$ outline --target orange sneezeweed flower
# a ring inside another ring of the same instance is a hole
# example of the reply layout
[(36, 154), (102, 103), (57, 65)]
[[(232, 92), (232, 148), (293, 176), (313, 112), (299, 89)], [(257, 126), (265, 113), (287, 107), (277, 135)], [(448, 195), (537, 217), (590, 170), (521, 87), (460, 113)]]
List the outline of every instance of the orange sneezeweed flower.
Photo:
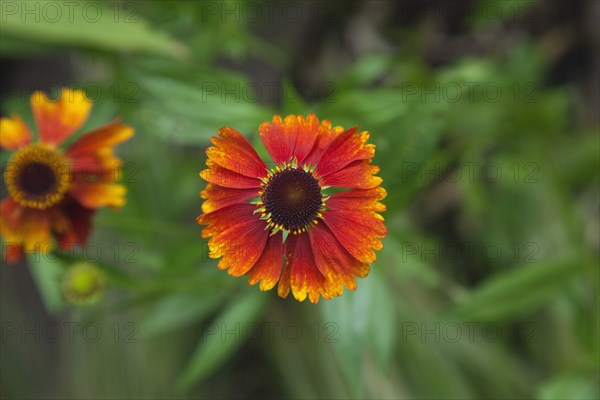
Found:
[[(303, 301), (307, 296), (312, 303), (318, 303), (319, 295), (328, 300), (343, 293), (343, 285), (352, 290), (357, 288), (355, 277), (365, 277), (376, 258), (374, 250), (382, 249), (381, 240), (388, 232), (380, 214), (386, 208), (380, 201), (387, 193), (380, 185), (382, 181), (376, 174), (380, 168), (370, 164), (375, 152), (375, 146), (367, 143), (369, 133), (332, 126), (329, 120), (320, 121), (312, 113), (306, 117), (290, 115), (283, 119), (277, 115), (259, 126), (260, 137), (276, 166), (269, 170), (248, 141), (234, 128), (226, 127), (219, 130), (219, 136), (212, 139), (213, 146), (207, 149), (207, 168), (199, 175), (209, 183), (201, 193), (203, 214), (196, 221), (205, 226), (201, 236), (209, 239), (209, 257), (220, 258), (217, 268), (226, 269), (231, 276), (249, 275), (249, 284), (260, 283), (260, 290), (270, 290), (278, 283), (278, 295), (285, 298), (291, 291), (297, 300)], [(344, 188), (332, 191), (328, 188)]]
[(77, 244), (85, 245), (91, 228), (91, 218), (97, 208), (108, 206), (117, 209), (125, 203), (125, 186), (115, 183), (118, 178), (121, 162), (113, 153), (113, 146), (129, 139), (134, 133), (133, 128), (116, 120), (81, 136), (65, 149), (60, 147), (64, 140), (73, 135), (86, 121), (92, 106), (82, 91), (64, 88), (57, 100), (52, 101), (43, 92), (35, 92), (31, 98), (31, 106), (39, 134), (39, 140), (34, 142), (29, 128), (18, 115), (0, 119), (0, 147), (4, 150), (14, 151), (5, 170), (4, 180), (10, 196), (0, 202), (0, 233), (5, 243), (5, 257), (10, 262), (19, 261), (24, 251), (46, 252), (51, 248), (53, 235), (61, 249), (68, 249)]

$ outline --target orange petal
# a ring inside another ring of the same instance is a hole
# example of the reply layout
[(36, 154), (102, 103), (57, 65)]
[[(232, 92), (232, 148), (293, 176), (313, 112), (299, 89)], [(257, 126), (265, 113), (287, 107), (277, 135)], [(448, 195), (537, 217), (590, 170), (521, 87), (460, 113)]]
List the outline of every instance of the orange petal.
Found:
[(0, 203), (0, 234), (8, 244), (23, 246), (25, 251), (46, 252), (51, 249), (51, 224), (50, 213), (46, 210), (40, 210), (22, 207), (9, 197)]
[(262, 123), (259, 128), (259, 134), (262, 141), (272, 158), (276, 163), (287, 162), (294, 156), (297, 158), (298, 162), (302, 163), (313, 147), (319, 132), (320, 125), (317, 117), (311, 113), (305, 118), (300, 115), (288, 115), (283, 121), (279, 115), (273, 116), (272, 123), (266, 122)]
[(305, 158), (304, 163), (308, 165), (317, 165), (320, 159), (324, 153), (331, 144), (340, 134), (344, 132), (343, 128), (339, 126), (332, 128), (330, 120), (323, 120), (318, 131), (317, 138), (309, 155)]
[(374, 156), (375, 148), (374, 144), (366, 144), (369, 137), (369, 132), (364, 131), (356, 135), (356, 128), (352, 128), (342, 133), (335, 138), (321, 157), (317, 165), (316, 174), (319, 176), (324, 176), (338, 171), (347, 165), (355, 161), (370, 159)]
[(207, 164), (209, 168), (200, 172), (200, 177), (209, 182), (223, 187), (239, 189), (247, 189), (252, 188), (259, 189), (261, 182), (258, 178), (253, 178), (237, 173), (213, 163), (209, 160)]
[(106, 206), (110, 206), (116, 208), (122, 207), (125, 203), (126, 187), (120, 184), (104, 182), (75, 181), (72, 185), (69, 194), (85, 207), (93, 209)]
[(356, 281), (354, 277), (356, 275), (363, 277), (365, 269), (368, 273), (369, 265), (360, 262), (350, 255), (343, 247), (324, 224), (319, 224), (308, 231), (316, 265), (326, 279), (326, 284), (327, 292), (331, 297), (341, 295), (343, 291), (342, 282), (351, 290), (356, 290)]
[(206, 151), (207, 156), (209, 160), (218, 165), (229, 170), (251, 178), (258, 178), (266, 175), (267, 169), (264, 163), (260, 158), (248, 140), (242, 136), (239, 132), (232, 128), (228, 127), (224, 127), (219, 130), (219, 137), (213, 137), (211, 140), (214, 146), (209, 147)]
[(10, 197), (8, 197), (0, 202), (0, 234), (6, 238), (14, 238), (17, 234), (24, 210), (19, 204)]
[(364, 190), (356, 189), (335, 193), (327, 201), (327, 208), (338, 210), (351, 209), (363, 209), (378, 212), (382, 212), (386, 210), (386, 206), (378, 201), (387, 197), (387, 193), (385, 189), (379, 186), (371, 189)]
[(55, 101), (50, 100), (44, 92), (35, 92), (32, 96), (30, 102), (39, 132), (41, 141), (48, 144), (58, 145), (82, 126), (87, 119), (92, 106), (92, 101), (88, 100), (84, 92), (80, 90), (75, 90), (68, 88), (63, 88), (60, 95), (59, 99)]
[(14, 115), (9, 118), (0, 118), (0, 147), (7, 150), (15, 150), (31, 142), (31, 134), (27, 126), (19, 116)]
[(111, 147), (130, 139), (134, 134), (134, 130), (130, 125), (123, 124), (116, 120), (116, 121), (89, 132), (77, 139), (68, 149), (65, 154), (70, 157), (76, 157), (84, 154), (93, 152), (103, 147)]
[[(291, 290), (291, 265), (286, 261), (284, 264), (282, 272), (279, 281), (277, 291), (278, 295), (282, 298), (286, 298)], [(287, 247), (287, 240), (284, 246), (287, 252), (288, 245)]]
[(372, 249), (379, 250), (383, 247), (379, 239), (387, 236), (387, 230), (383, 222), (383, 217), (374, 212), (358, 209), (331, 209), (323, 212), (324, 222), (336, 238), (351, 255), (362, 263), (369, 264), (375, 261), (376, 257), (375, 253)]
[(338, 171), (325, 176), (320, 181), (320, 185), (355, 189), (370, 189), (379, 186), (382, 182), (382, 178), (373, 175), (379, 172), (379, 167), (369, 164), (371, 160), (362, 160), (354, 162)]
[(259, 259), (267, 242), (268, 232), (264, 230), (266, 223), (253, 214), (256, 207), (250, 204), (235, 204), (196, 218), (199, 224), (209, 224), (202, 232), (202, 237), (210, 237), (209, 244), (209, 257), (214, 258), (222, 257), (218, 265), (218, 269), (228, 269), (228, 273), (233, 276), (240, 276), (248, 272)]
[(205, 189), (200, 192), (200, 197), (207, 200), (202, 203), (202, 212), (207, 213), (212, 212), (224, 207), (234, 204), (243, 203), (248, 200), (259, 196), (257, 189), (235, 189), (222, 187), (208, 182)]
[(282, 235), (279, 231), (277, 234), (268, 237), (266, 245), (262, 254), (256, 263), (248, 273), (250, 275), (249, 284), (253, 285), (260, 281), (260, 289), (264, 291), (272, 289), (278, 281), (282, 271), (283, 251)]
[(76, 156), (71, 159), (70, 167), (73, 174), (73, 179), (77, 181), (84, 181), (92, 183), (101, 181), (106, 182), (111, 182), (119, 180), (121, 173), (120, 169), (122, 164), (121, 160), (115, 156), (112, 147), (103, 147), (92, 153), (85, 153)]
[(0, 235), (3, 239), (3, 253), (2, 258), (11, 264), (20, 261), (23, 256), (22, 238), (19, 232), (19, 226), (20, 226), (24, 210), (19, 204), (9, 197), (0, 202)]
[(307, 234), (302, 234), (298, 235), (290, 235), (286, 241), (286, 264), (285, 268), (289, 269), (289, 280), (294, 298), (299, 301), (304, 301), (307, 296), (312, 303), (317, 303), (319, 299), (319, 292), (322, 292), (325, 279), (317, 267), (314, 260), (312, 252), (309, 238)]

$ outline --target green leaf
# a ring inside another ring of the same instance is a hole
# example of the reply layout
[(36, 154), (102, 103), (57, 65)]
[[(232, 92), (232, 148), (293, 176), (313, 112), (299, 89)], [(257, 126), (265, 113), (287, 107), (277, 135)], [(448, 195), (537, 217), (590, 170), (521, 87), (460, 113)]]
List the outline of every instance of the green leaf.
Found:
[(382, 370), (388, 370), (392, 358), (394, 345), (397, 332), (396, 326), (397, 322), (397, 318), (394, 306), (394, 300), (382, 275), (382, 270), (375, 269), (369, 276), (373, 281), (372, 302), (372, 312), (369, 313), (369, 344), (373, 352), (376, 361)]
[(571, 373), (560, 376), (541, 386), (538, 393), (539, 400), (561, 400), (574, 399), (578, 400), (597, 399), (599, 391), (598, 377), (597, 372), (591, 372), (585, 373), (582, 372), (578, 373)]
[(33, 2), (19, 1), (7, 3), (3, 8), (2, 23), (2, 33), (4, 37), (46, 44), (76, 46), (113, 51), (135, 51), (173, 56), (179, 58), (186, 57), (187, 47), (164, 34), (155, 31), (138, 15), (136, 7), (122, 6), (115, 3), (110, 7), (102, 6), (97, 2), (73, 2), (69, 5), (47, 0)]
[(30, 267), (30, 271), (38, 289), (45, 306), (49, 313), (58, 313), (64, 307), (64, 301), (62, 289), (61, 280), (65, 268), (64, 261), (52, 254), (46, 255), (39, 253), (29, 254), (27, 258)]
[(256, 320), (268, 297), (264, 294), (253, 288), (247, 290), (247, 292), (236, 297), (234, 302), (226, 309), (214, 323), (210, 324), (211, 329), (206, 331), (197, 346), (187, 366), (178, 381), (177, 386), (180, 390), (186, 390), (192, 387), (194, 383), (203, 378), (222, 364), (236, 349), (242, 345), (244, 337), (241, 333), (248, 324)]
[(569, 259), (535, 264), (524, 264), (516, 267), (507, 273), (490, 279), (463, 299), (459, 305), (449, 312), (450, 317), (468, 320), (497, 321), (515, 318), (529, 313), (560, 292), (568, 280), (580, 275), (583, 269), (590, 266), (580, 260)]
[(158, 303), (147, 319), (141, 324), (140, 331), (145, 337), (151, 337), (166, 333), (201, 320), (218, 307), (221, 303), (223, 299), (223, 294), (210, 293), (203, 295), (194, 295), (185, 293), (172, 295)]
[(139, 74), (135, 79), (147, 96), (136, 117), (147, 124), (145, 131), (158, 137), (180, 144), (205, 145), (212, 136), (216, 135), (218, 129), (230, 123), (235, 125), (236, 129), (244, 134), (251, 132), (256, 132), (259, 123), (270, 118), (271, 110), (254, 103), (243, 95), (251, 88), (243, 82), (222, 81), (216, 78), (206, 77), (205, 81), (192, 84), (175, 79), (154, 75), (147, 75)]
[(324, 303), (322, 309), (322, 314), (327, 330), (334, 345), (333, 349), (345, 373), (354, 395), (359, 396), (363, 389), (361, 382), (362, 368), (365, 358), (371, 358), (366, 354), (370, 352), (382, 372), (388, 369), (392, 355), (397, 332), (396, 326), (397, 320), (392, 296), (386, 284), (380, 268), (384, 264), (376, 264), (368, 277), (358, 281), (358, 289), (354, 292), (348, 291), (341, 296)]

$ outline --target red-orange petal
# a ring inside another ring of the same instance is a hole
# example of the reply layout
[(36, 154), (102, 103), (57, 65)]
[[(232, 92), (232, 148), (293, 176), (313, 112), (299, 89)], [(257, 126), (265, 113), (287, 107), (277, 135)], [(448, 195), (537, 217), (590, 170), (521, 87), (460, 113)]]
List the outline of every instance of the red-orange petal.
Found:
[(46, 252), (51, 249), (51, 214), (46, 210), (40, 210), (22, 207), (10, 198), (4, 200), (0, 205), (0, 234), (6, 243), (23, 246), (25, 251)]
[(354, 189), (336, 193), (331, 196), (327, 201), (327, 208), (338, 210), (351, 209), (363, 209), (378, 212), (382, 212), (386, 210), (386, 206), (378, 201), (384, 199), (387, 195), (387, 191), (381, 186), (366, 190)]
[(70, 157), (82, 156), (88, 153), (94, 152), (103, 147), (111, 147), (130, 139), (134, 134), (134, 129), (130, 126), (122, 123), (118, 120), (116, 120), (111, 123), (94, 130), (78, 138), (67, 150), (65, 154)]
[(253, 214), (256, 207), (250, 204), (235, 204), (198, 217), (197, 223), (209, 225), (202, 230), (202, 237), (210, 237), (209, 244), (209, 255), (212, 259), (221, 257), (218, 265), (218, 269), (228, 269), (228, 273), (233, 276), (240, 276), (246, 273), (258, 260), (263, 252), (269, 232), (264, 230), (266, 223)]
[(13, 264), (18, 262), (23, 259), (24, 255), (24, 250), (22, 246), (18, 244), (12, 243), (4, 243), (2, 258), (9, 264)]
[(102, 147), (94, 152), (79, 154), (71, 158), (70, 164), (73, 175), (73, 179), (79, 181), (96, 182), (100, 181), (109, 182), (119, 180), (121, 173), (120, 169), (122, 164), (121, 160), (114, 155), (112, 147)]
[(224, 187), (235, 189), (248, 189), (252, 188), (257, 189), (260, 187), (261, 182), (259, 179), (246, 176), (222, 167), (208, 160), (207, 163), (208, 168), (200, 172), (200, 177), (209, 182)]
[[(291, 289), (291, 266), (286, 260), (283, 266), (283, 269), (280, 276), (277, 289), (278, 296), (282, 298), (286, 298), (288, 296)], [(287, 241), (284, 244), (284, 251), (287, 253), (288, 246)]]
[(355, 290), (357, 285), (354, 276), (364, 277), (369, 270), (368, 264), (362, 263), (350, 255), (330, 231), (325, 224), (319, 224), (308, 231), (316, 265), (326, 279), (327, 285), (327, 291), (330, 295), (335, 296), (341, 295), (343, 291), (342, 282), (351, 290)]
[(9, 118), (0, 118), (0, 147), (7, 150), (15, 150), (30, 143), (31, 139), (31, 134), (29, 129), (20, 117), (16, 115), (14, 115)]
[(243, 203), (248, 200), (259, 196), (257, 188), (245, 189), (238, 189), (222, 187), (212, 183), (208, 183), (205, 188), (200, 193), (201, 198), (206, 199), (202, 204), (202, 211), (205, 213), (209, 213), (233, 204)]
[(360, 160), (352, 163), (340, 170), (325, 176), (321, 178), (320, 183), (323, 186), (330, 186), (354, 189), (370, 189), (378, 186), (382, 183), (382, 179), (374, 175), (379, 172), (379, 167), (370, 164), (370, 160)]
[(259, 128), (259, 134), (262, 141), (273, 160), (277, 163), (286, 162), (290, 160), (292, 156), (295, 156), (298, 162), (302, 163), (313, 147), (319, 132), (320, 125), (317, 117), (311, 113), (305, 118), (301, 115), (287, 115), (283, 121), (279, 115), (274, 116), (271, 123), (267, 122), (262, 123)]
[(7, 197), (0, 202), (0, 232), (3, 236), (10, 235), (14, 234), (18, 229), (24, 209), (15, 201), (11, 197)]
[(108, 182), (93, 182), (83, 180), (79, 181), (74, 181), (70, 189), (69, 194), (85, 207), (93, 209), (108, 206), (115, 208), (121, 208), (125, 203), (126, 187), (120, 184)]
[(362, 263), (369, 264), (375, 261), (376, 257), (374, 250), (380, 250), (383, 246), (379, 239), (387, 236), (387, 230), (383, 222), (383, 217), (374, 212), (367, 212), (362, 209), (330, 209), (323, 213), (325, 223), (337, 239), (350, 254)]
[(276, 234), (268, 237), (264, 250), (258, 261), (247, 274), (250, 276), (248, 281), (250, 285), (253, 285), (260, 281), (260, 290), (264, 291), (272, 289), (277, 283), (282, 272), (283, 254), (282, 232)]
[(83, 91), (67, 88), (63, 88), (57, 101), (50, 100), (45, 93), (37, 91), (33, 94), (30, 101), (33, 113), (40, 135), (41, 142), (57, 146), (65, 139), (71, 135), (82, 126), (87, 119), (93, 103), (88, 99)]
[(308, 165), (317, 165), (320, 159), (324, 153), (331, 144), (344, 130), (342, 127), (338, 126), (332, 128), (330, 120), (323, 120), (320, 125), (318, 130), (317, 137), (312, 149), (307, 157), (305, 158), (304, 163)]
[(356, 135), (356, 127), (340, 134), (333, 140), (318, 162), (316, 172), (317, 176), (324, 176), (338, 171), (347, 165), (355, 161), (371, 159), (374, 155), (376, 147), (372, 144), (366, 144), (369, 137), (369, 132), (364, 131)]
[(220, 137), (213, 137), (211, 140), (214, 146), (209, 147), (205, 152), (209, 160), (218, 165), (229, 170), (251, 178), (257, 178), (265, 176), (267, 171), (266, 165), (260, 158), (248, 140), (244, 137), (236, 130), (230, 127), (223, 127), (218, 132)]
[(308, 235), (304, 234), (298, 235), (290, 235), (286, 240), (286, 263), (285, 267), (289, 272), (289, 282), (294, 298), (299, 301), (304, 301), (307, 296), (312, 303), (317, 303), (319, 299), (319, 293), (323, 291), (323, 287), (325, 279), (317, 267), (314, 260)]
[(67, 250), (76, 245), (84, 246), (87, 242), (91, 229), (92, 220), (95, 210), (83, 206), (70, 197), (60, 204), (59, 211), (64, 217), (66, 221), (65, 229), (57, 233), (57, 238), (59, 246), (62, 250)]

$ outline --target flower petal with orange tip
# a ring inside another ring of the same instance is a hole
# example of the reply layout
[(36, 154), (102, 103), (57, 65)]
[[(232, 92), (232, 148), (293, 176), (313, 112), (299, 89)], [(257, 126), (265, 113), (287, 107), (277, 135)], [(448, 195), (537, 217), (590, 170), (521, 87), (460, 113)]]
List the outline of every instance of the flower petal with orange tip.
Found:
[(304, 163), (310, 165), (317, 165), (321, 157), (331, 144), (344, 130), (342, 127), (338, 126), (332, 128), (330, 120), (323, 120), (321, 123), (317, 132), (317, 137), (312, 149), (308, 156), (305, 158)]
[(204, 213), (196, 218), (197, 224), (206, 225), (201, 232), (201, 236), (204, 238), (208, 238), (223, 232), (231, 226), (236, 224), (252, 216), (255, 210), (255, 206), (245, 203), (237, 205), (231, 205), (220, 209), (210, 213)]
[(272, 289), (277, 283), (282, 271), (283, 250), (282, 235), (280, 231), (277, 234), (269, 236), (262, 254), (257, 262), (247, 274), (250, 276), (248, 284), (253, 285), (260, 281), (260, 290), (264, 291)]
[(10, 238), (15, 236), (18, 230), (24, 210), (17, 202), (10, 197), (3, 199), (0, 203), (0, 233), (7, 238)]
[(263, 251), (269, 234), (264, 229), (264, 225), (256, 218), (234, 226), (230, 229), (209, 240), (209, 250), (214, 254), (219, 254), (221, 257), (218, 263), (218, 268), (222, 270), (226, 269), (229, 275), (236, 277), (246, 274), (259, 259)]
[(295, 299), (299, 301), (304, 301), (307, 296), (312, 303), (317, 303), (319, 300), (319, 294), (321, 291), (325, 298), (330, 298), (323, 287), (325, 279), (317, 267), (313, 256), (308, 235), (290, 235), (286, 241), (286, 268), (289, 269), (291, 290)]
[(236, 189), (243, 189), (254, 188), (259, 189), (261, 182), (258, 178), (252, 178), (238, 173), (222, 167), (207, 160), (208, 169), (202, 170), (199, 176), (208, 182), (224, 187)]
[(250, 189), (235, 189), (223, 187), (210, 183), (208, 183), (205, 188), (200, 193), (201, 198), (206, 199), (202, 204), (201, 208), (204, 213), (209, 213), (230, 205), (233, 204), (243, 203), (248, 200), (253, 198), (258, 197), (258, 190), (254, 188)]
[(94, 130), (78, 138), (69, 148), (65, 154), (70, 157), (76, 157), (88, 153), (94, 152), (103, 147), (112, 147), (129, 139), (134, 135), (134, 131), (132, 127), (122, 123), (118, 120)]
[(0, 231), (6, 243), (21, 244), (26, 251), (49, 251), (51, 240), (51, 222), (49, 213), (37, 209), (27, 208), (21, 206), (11, 198), (6, 198), (0, 204)]
[(259, 134), (262, 141), (272, 158), (277, 163), (286, 162), (290, 160), (293, 155), (301, 164), (314, 146), (320, 126), (317, 117), (313, 114), (309, 114), (306, 119), (301, 115), (288, 115), (283, 121), (279, 115), (273, 116), (272, 123), (266, 122), (262, 123), (259, 128)]
[(358, 160), (367, 160), (373, 158), (375, 151), (375, 145), (366, 143), (369, 138), (369, 132), (364, 131), (356, 135), (356, 128), (351, 128), (337, 136), (323, 154), (320, 159), (317, 166), (316, 173), (319, 176), (324, 176), (338, 171), (347, 165)]
[(324, 186), (330, 186), (353, 189), (369, 189), (377, 187), (382, 183), (382, 179), (374, 175), (379, 172), (379, 167), (369, 164), (370, 161), (366, 160), (360, 160), (362, 161), (357, 161), (338, 171), (325, 176), (321, 179), (320, 183)]
[(268, 233), (264, 228), (264, 222), (254, 215), (255, 206), (248, 204), (235, 204), (201, 216), (197, 218), (197, 223), (209, 225), (202, 230), (202, 237), (210, 237), (209, 244), (209, 255), (212, 259), (221, 257), (218, 265), (218, 269), (228, 269), (228, 273), (233, 276), (240, 276), (246, 273), (259, 259), (267, 242)]
[(34, 252), (47, 253), (52, 249), (51, 230), (51, 223), (50, 214), (41, 210), (28, 208), (24, 208), (20, 223), (16, 242), (22, 243), (25, 251)]
[(87, 119), (92, 106), (92, 101), (88, 100), (84, 92), (80, 90), (75, 90), (68, 88), (63, 88), (58, 99), (54, 101), (50, 100), (45, 93), (37, 91), (33, 94), (30, 101), (34, 116), (40, 135), (41, 142), (57, 146), (65, 139), (70, 136), (84, 124)]
[(374, 188), (365, 190), (357, 189), (343, 191), (333, 194), (327, 201), (327, 207), (334, 210), (355, 209), (363, 209), (376, 212), (382, 212), (386, 210), (386, 206), (378, 200), (384, 199), (387, 195), (387, 191), (381, 186)]
[(14, 115), (9, 118), (0, 118), (0, 147), (7, 150), (15, 150), (30, 143), (31, 139), (31, 134), (29, 129), (27, 126), (19, 116)]
[(387, 230), (383, 222), (383, 217), (373, 212), (365, 212), (360, 209), (355, 210), (351, 209), (331, 209), (324, 212), (324, 222), (336, 238), (351, 255), (362, 263), (369, 264), (375, 261), (376, 257), (374, 250), (379, 250), (383, 247), (380, 238), (387, 236)]
[(115, 208), (121, 208), (125, 203), (126, 187), (120, 184), (105, 182), (96, 182), (76, 181), (71, 185), (70, 193), (75, 199), (85, 207), (93, 209), (105, 206), (109, 206)]
[(320, 271), (326, 278), (329, 291), (336, 296), (341, 295), (343, 291), (342, 282), (351, 290), (356, 290), (356, 284), (355, 275), (361, 277), (365, 276), (369, 269), (368, 264), (361, 263), (349, 254), (338, 241), (325, 224), (319, 224), (309, 231), (310, 242), (316, 265)]
[(206, 155), (211, 162), (229, 170), (248, 177), (257, 178), (265, 175), (267, 168), (247, 139), (242, 136), (237, 130), (229, 127), (223, 127), (218, 132), (220, 137), (214, 137), (211, 139), (214, 146), (209, 147), (206, 151)]
[(119, 180), (121, 173), (120, 169), (122, 163), (120, 159), (115, 156), (112, 147), (103, 147), (92, 153), (79, 154), (72, 158), (70, 165), (74, 180), (84, 180), (88, 182), (97, 182), (101, 181), (108, 182)]

